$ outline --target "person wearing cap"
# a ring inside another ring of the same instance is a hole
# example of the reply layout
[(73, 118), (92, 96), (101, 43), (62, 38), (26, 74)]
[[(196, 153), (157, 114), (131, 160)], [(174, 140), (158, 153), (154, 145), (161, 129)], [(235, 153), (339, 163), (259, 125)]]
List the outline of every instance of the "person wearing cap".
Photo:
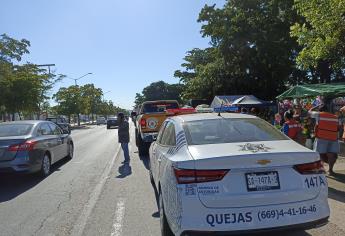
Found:
[(321, 160), (329, 164), (329, 174), (332, 175), (334, 174), (333, 168), (335, 164), (340, 148), (338, 140), (339, 122), (337, 116), (329, 112), (328, 113), (328, 108), (326, 104), (321, 104), (317, 106), (310, 109), (309, 112), (310, 117), (315, 119), (316, 123), (315, 128), (315, 135), (314, 150), (319, 152)]
[(128, 144), (130, 140), (129, 133), (129, 124), (125, 117), (123, 113), (119, 113), (118, 116), (119, 121), (118, 132), (118, 141), (121, 145), (124, 155), (124, 162), (122, 163), (129, 163), (130, 159), (129, 152)]
[(283, 133), (292, 139), (297, 142), (299, 142), (299, 138), (302, 130), (301, 125), (300, 123), (296, 122), (293, 118), (293, 114), (291, 110), (289, 110), (284, 113), (284, 118), (285, 122), (283, 125), (282, 129)]

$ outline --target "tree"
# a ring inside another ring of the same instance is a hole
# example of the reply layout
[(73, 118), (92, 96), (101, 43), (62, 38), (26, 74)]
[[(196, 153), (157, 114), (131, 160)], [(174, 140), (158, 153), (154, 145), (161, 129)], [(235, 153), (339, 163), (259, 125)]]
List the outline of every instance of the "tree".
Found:
[(58, 104), (56, 111), (59, 114), (67, 115), (70, 118), (74, 114), (78, 116), (78, 125), (80, 125), (80, 122), (79, 115), (81, 111), (81, 103), (82, 105), (81, 95), (80, 91), (79, 86), (71, 86), (67, 88), (63, 87), (59, 89), (57, 93), (53, 95), (53, 97)]
[(91, 114), (92, 118), (92, 120), (94, 120), (94, 116), (98, 111), (99, 107), (102, 102), (102, 99), (103, 93), (102, 89), (98, 88), (95, 87), (94, 84), (87, 84), (85, 85), (80, 87), (81, 98), (82, 102), (81, 105), (81, 109), (83, 114)]
[(49, 99), (48, 94), (54, 83), (56, 83), (61, 77), (54, 74), (48, 74), (46, 70), (40, 69), (36, 64), (28, 63), (21, 65), (15, 64), (20, 62), (23, 55), (29, 53), (28, 47), (30, 46), (30, 42), (24, 39), (18, 40), (11, 38), (4, 34), (0, 36), (0, 105), (3, 113), (11, 113), (14, 120), (14, 113), (21, 114), (22, 111), (28, 114), (33, 114), (35, 111), (39, 117), (41, 113), (41, 109), (45, 102)]
[(300, 15), (304, 17), (306, 22), (302, 24), (298, 22), (291, 27), (291, 35), (297, 38), (297, 41), (303, 48), (298, 55), (297, 61), (298, 65), (304, 68), (312, 68), (318, 72), (320, 77), (320, 82), (330, 82), (332, 77), (342, 77), (344, 80), (344, 75), (343, 71), (345, 64), (345, 0), (295, 0), (295, 7)]
[(181, 99), (180, 95), (183, 89), (183, 85), (177, 84), (170, 84), (166, 83), (163, 81), (157, 81), (159, 82), (154, 82), (152, 83), (148, 86), (144, 88), (141, 94), (139, 93), (136, 94), (135, 102), (136, 106), (139, 106), (142, 102), (146, 101), (155, 100), (177, 100), (181, 103)]
[(247, 0), (243, 1), (227, 1), (222, 9), (207, 5), (200, 11), (198, 22), (202, 23), (202, 36), (210, 38), (210, 48), (202, 49), (194, 49), (186, 54), (184, 66), (185, 71), (176, 71), (175, 76), (186, 85), (183, 95), (187, 98), (211, 98), (218, 94), (253, 94), (266, 99), (271, 99), (284, 90), (287, 84), (293, 84), (308, 80), (307, 72), (295, 67), (296, 52), (301, 49), (296, 41), (290, 37), (290, 27), (293, 23), (302, 21), (302, 18), (298, 16), (296, 10), (292, 8), (293, 0)]
[[(24, 39), (20, 40), (16, 40), (10, 37), (3, 33), (0, 37), (0, 92), (1, 90), (0, 97), (0, 104), (3, 112), (7, 112), (9, 108), (9, 104), (7, 102), (9, 101), (8, 96), (12, 92), (11, 87), (19, 87), (15, 85), (14, 86), (13, 81), (15, 77), (14, 74), (14, 68), (13, 61), (17, 62), (21, 61), (23, 55), (29, 52), (28, 47), (30, 46), (30, 42)], [(10, 107), (11, 111), (16, 109)]]

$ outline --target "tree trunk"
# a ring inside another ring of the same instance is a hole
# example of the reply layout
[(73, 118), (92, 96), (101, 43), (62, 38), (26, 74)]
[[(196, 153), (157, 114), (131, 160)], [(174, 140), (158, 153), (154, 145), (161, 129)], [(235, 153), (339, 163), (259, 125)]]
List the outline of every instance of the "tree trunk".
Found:
[(320, 61), (318, 67), (320, 75), (320, 83), (330, 83), (331, 79), (331, 71), (329, 62), (325, 60), (321, 60), (323, 61)]
[(78, 118), (78, 126), (80, 126), (80, 116), (79, 112), (77, 116)]

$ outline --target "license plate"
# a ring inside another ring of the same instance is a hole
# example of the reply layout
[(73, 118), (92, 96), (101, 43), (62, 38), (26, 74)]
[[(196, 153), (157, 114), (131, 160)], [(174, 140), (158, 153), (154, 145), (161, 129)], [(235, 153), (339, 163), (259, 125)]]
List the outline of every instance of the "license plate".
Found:
[(250, 191), (262, 191), (280, 189), (280, 185), (278, 172), (276, 171), (272, 171), (270, 172), (266, 172), (246, 173), (247, 190)]

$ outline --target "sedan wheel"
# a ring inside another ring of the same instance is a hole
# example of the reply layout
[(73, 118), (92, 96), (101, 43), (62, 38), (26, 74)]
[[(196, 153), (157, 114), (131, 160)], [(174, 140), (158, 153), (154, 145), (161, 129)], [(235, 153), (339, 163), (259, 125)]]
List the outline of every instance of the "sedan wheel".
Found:
[(69, 144), (68, 153), (68, 158), (71, 159), (73, 158), (74, 152), (74, 147), (72, 143)]
[(45, 154), (42, 160), (41, 171), (40, 171), (42, 176), (45, 177), (49, 175), (51, 170), (51, 162), (49, 156), (46, 154)]
[(159, 194), (159, 207), (160, 219), (161, 235), (164, 236), (172, 236), (174, 235), (170, 228), (169, 224), (168, 224), (164, 210), (163, 200), (161, 192)]

